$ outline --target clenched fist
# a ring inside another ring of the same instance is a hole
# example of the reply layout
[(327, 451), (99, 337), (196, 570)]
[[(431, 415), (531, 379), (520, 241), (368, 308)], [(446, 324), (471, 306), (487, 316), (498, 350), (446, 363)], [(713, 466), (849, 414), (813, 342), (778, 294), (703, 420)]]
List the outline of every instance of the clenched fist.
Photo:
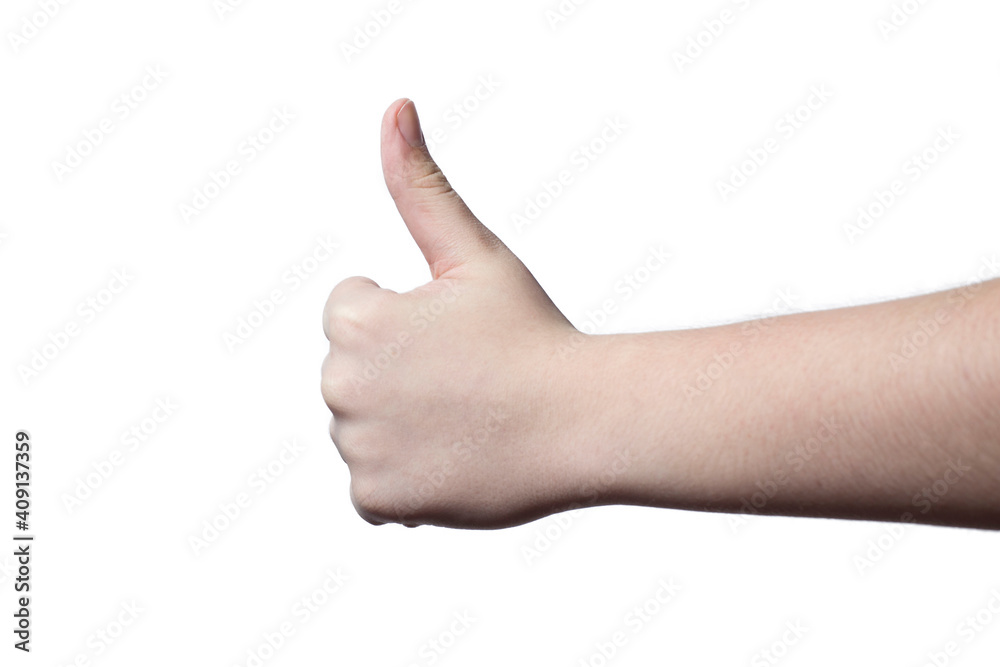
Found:
[(358, 513), (372, 523), (434, 524), (458, 527), (502, 527), (527, 521), (579, 500), (581, 416), (569, 409), (553, 410), (554, 405), (568, 406), (568, 397), (581, 391), (567, 371), (570, 364), (557, 353), (571, 341), (581, 342), (578, 334), (516, 256), (475, 217), (444, 176), (426, 148), (414, 103), (404, 99), (390, 106), (382, 123), (381, 150), (385, 181), (402, 218), (430, 267), (432, 281), (402, 295), (359, 277), (343, 280), (331, 293), (324, 312), (324, 329), (331, 346), (322, 368), (322, 394), (333, 415), (330, 434), (351, 471), (351, 497)]

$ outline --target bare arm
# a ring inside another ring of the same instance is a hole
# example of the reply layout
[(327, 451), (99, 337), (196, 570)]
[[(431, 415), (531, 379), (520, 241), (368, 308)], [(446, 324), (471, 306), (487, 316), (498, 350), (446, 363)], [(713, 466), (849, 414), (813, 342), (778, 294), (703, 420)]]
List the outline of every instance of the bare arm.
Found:
[(876, 305), (804, 314), (708, 329), (633, 335), (583, 336), (570, 325), (521, 262), (466, 207), (427, 152), (413, 104), (400, 99), (387, 110), (382, 127), (382, 160), (387, 185), (407, 228), (428, 262), (433, 281), (407, 293), (395, 293), (365, 278), (346, 279), (332, 291), (322, 320), (331, 349), (323, 364), (322, 393), (332, 413), (331, 435), (351, 471), (351, 498), (360, 515), (374, 523), (394, 522), (480, 528), (509, 526), (582, 504), (621, 503), (702, 510), (926, 522), (1000, 529), (1000, 281)]
[[(600, 337), (586, 342), (578, 368), (589, 366), (598, 401), (612, 407), (608, 439), (631, 447), (636, 464), (623, 474), (606, 499), (624, 503), (720, 511), (904, 521), (1000, 528), (1000, 280), (945, 292), (866, 306), (785, 316), (774, 319), (685, 332)], [(631, 424), (627, 436), (614, 438), (614, 424)]]

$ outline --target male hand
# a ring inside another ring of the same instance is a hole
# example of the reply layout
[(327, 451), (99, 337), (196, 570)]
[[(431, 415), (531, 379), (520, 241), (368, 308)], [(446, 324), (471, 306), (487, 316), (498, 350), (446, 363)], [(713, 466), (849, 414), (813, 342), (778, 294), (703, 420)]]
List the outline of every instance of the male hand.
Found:
[(537, 518), (575, 500), (578, 456), (573, 436), (581, 420), (569, 410), (556, 410), (581, 388), (568, 381), (566, 363), (556, 352), (577, 334), (518, 258), (476, 218), (446, 179), (426, 148), (414, 104), (403, 98), (389, 108), (382, 123), (381, 150), (385, 181), (403, 220), (430, 267), (432, 282), (400, 295), (360, 276), (342, 281), (331, 293), (324, 312), (324, 329), (331, 346), (322, 368), (322, 394), (333, 415), (330, 434), (351, 471), (351, 498), (359, 514), (371, 523), (437, 524), (457, 527), (502, 527)]

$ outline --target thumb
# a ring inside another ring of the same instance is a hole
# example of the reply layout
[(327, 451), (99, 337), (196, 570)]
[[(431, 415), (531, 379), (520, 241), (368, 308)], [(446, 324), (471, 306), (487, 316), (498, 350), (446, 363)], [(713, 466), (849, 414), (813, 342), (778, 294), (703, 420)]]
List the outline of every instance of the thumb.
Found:
[(424, 255), (434, 279), (464, 264), (482, 252), (502, 245), (498, 238), (479, 221), (452, 187), (430, 154), (425, 142), (414, 103), (406, 98), (397, 101), (390, 106), (383, 119), (381, 138), (381, 157), (386, 184), (411, 235)]

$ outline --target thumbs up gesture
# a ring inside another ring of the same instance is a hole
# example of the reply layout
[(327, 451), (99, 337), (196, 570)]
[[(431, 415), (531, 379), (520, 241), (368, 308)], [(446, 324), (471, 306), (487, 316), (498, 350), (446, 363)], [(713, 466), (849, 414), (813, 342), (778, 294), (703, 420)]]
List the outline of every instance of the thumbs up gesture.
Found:
[(557, 406), (571, 406), (570, 397), (580, 393), (582, 378), (570, 376), (570, 364), (557, 351), (579, 335), (513, 253), (479, 221), (453, 189), (427, 150), (414, 104), (406, 99), (395, 102), (384, 115), (381, 134), (381, 152), (385, 181), (406, 227), (429, 264), (432, 281), (404, 294), (381, 288), (370, 279), (354, 277), (335, 286), (326, 305), (323, 322), (330, 349), (322, 368), (322, 394), (333, 415), (330, 434), (351, 472), (351, 499), (359, 514), (371, 523), (435, 524), (457, 527), (501, 527), (529, 521), (575, 501), (576, 466), (580, 465), (582, 415)]

